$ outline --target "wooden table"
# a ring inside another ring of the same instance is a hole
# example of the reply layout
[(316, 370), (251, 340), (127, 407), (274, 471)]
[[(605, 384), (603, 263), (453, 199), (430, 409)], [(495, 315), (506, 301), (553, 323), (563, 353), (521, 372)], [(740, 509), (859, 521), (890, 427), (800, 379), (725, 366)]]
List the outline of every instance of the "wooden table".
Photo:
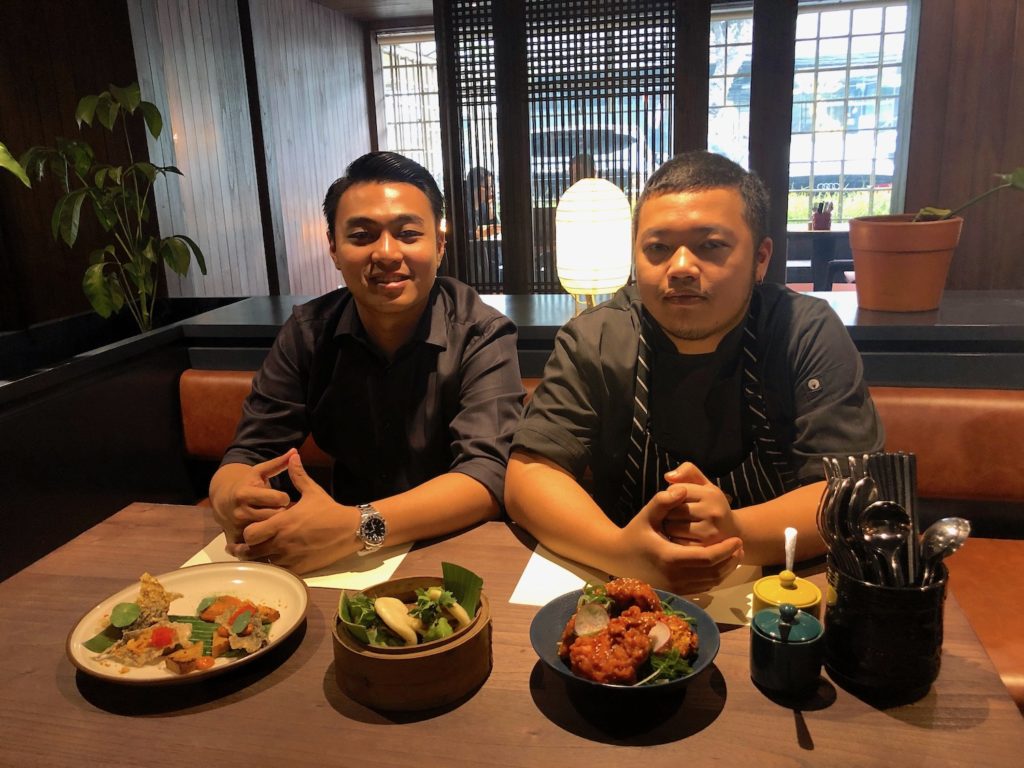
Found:
[(493, 671), (484, 685), (467, 700), (444, 711), (399, 715), (380, 714), (347, 700), (335, 682), (330, 631), (338, 592), (313, 588), (307, 626), (299, 639), (232, 673), (192, 685), (137, 689), (101, 683), (77, 672), (65, 656), (65, 636), (87, 609), (136, 579), (144, 568), (155, 574), (175, 569), (217, 533), (207, 513), (197, 508), (134, 503), (0, 585), (4, 625), (0, 672), (0, 766), (166, 765), (375, 766), (578, 766), (821, 765), (1011, 765), (1024, 753), (1024, 723), (952, 596), (947, 602), (942, 674), (927, 696), (913, 705), (877, 710), (824, 679), (817, 696), (798, 713), (762, 695), (749, 680), (747, 629), (727, 629), (715, 665), (689, 685), (684, 696), (654, 708), (583, 701), (569, 695), (561, 678), (542, 667), (528, 641), (528, 628), (536, 608), (507, 603), (530, 554), (529, 544), (503, 523), (486, 523), (459, 536), (413, 550), (396, 575), (437, 574), (442, 558), (462, 564), (483, 576), (493, 611)]

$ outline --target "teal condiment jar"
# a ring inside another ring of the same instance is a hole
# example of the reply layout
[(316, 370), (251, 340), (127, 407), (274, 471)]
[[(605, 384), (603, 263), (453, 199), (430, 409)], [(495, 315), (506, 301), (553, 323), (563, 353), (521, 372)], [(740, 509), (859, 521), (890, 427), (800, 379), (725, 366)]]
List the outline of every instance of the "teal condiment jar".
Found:
[(792, 696), (799, 696), (813, 692), (819, 684), (823, 653), (823, 630), (821, 622), (811, 614), (797, 608), (790, 603), (783, 603), (777, 608), (767, 608), (756, 613), (751, 623), (750, 654), (751, 679), (767, 691)]

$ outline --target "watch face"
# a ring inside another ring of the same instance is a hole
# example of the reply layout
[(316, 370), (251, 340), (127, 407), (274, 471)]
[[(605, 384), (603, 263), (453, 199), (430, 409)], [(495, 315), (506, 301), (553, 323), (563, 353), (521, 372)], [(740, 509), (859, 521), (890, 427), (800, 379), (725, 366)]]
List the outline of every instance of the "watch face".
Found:
[(376, 516), (369, 516), (363, 522), (361, 528), (361, 537), (368, 545), (379, 545), (383, 543), (386, 532), (386, 522), (382, 517)]

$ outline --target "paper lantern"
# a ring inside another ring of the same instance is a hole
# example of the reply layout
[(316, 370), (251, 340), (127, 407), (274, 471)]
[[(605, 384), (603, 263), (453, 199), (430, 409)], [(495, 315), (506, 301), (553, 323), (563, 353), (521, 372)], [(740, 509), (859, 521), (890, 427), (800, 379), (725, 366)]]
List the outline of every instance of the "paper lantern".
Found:
[(579, 303), (582, 297), (588, 307), (594, 305), (594, 296), (612, 294), (628, 282), (631, 265), (631, 216), (629, 203), (623, 192), (607, 179), (585, 178), (572, 185), (562, 196), (556, 211), (556, 267), (559, 280), (564, 289)]

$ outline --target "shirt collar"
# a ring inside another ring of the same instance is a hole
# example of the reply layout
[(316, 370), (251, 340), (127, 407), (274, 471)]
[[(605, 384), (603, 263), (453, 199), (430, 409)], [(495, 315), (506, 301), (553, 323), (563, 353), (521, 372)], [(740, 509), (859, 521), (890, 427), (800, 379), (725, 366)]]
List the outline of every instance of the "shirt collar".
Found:
[[(447, 349), (448, 339), (448, 321), (444, 298), (437, 280), (435, 280), (426, 307), (417, 324), (412, 337), (405, 347), (418, 343), (425, 343), (443, 349)], [(334, 335), (335, 340), (348, 336), (374, 349), (374, 345), (361, 321), (353, 295), (348, 291), (347, 299), (343, 304)]]

